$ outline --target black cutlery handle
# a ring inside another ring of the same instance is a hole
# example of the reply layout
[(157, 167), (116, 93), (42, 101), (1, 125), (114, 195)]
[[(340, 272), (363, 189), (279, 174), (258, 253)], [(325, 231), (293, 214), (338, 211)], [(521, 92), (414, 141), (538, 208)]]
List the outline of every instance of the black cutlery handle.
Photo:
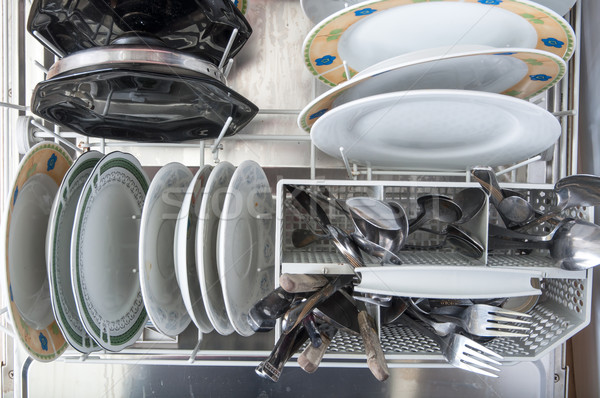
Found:
[(278, 287), (254, 305), (250, 310), (248, 316), (248, 321), (250, 325), (255, 332), (263, 332), (272, 330), (275, 326), (276, 320), (288, 311), (292, 304), (296, 295), (285, 291), (282, 287)]

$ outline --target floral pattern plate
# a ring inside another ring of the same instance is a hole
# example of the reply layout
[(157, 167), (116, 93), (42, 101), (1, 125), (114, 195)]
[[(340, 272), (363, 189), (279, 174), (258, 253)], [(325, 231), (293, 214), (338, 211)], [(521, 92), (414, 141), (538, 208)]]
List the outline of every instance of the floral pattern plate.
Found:
[(275, 208), (269, 184), (264, 171), (255, 161), (247, 160), (238, 166), (231, 179), (221, 214), (218, 230), (217, 254), (219, 275), (222, 285), (227, 313), (235, 331), (244, 337), (255, 334), (248, 321), (248, 314), (253, 305), (274, 289), (274, 268)]
[(201, 291), (195, 252), (196, 246), (197, 222), (204, 190), (208, 179), (213, 169), (211, 165), (205, 165), (199, 169), (191, 181), (186, 191), (176, 223), (174, 239), (174, 255), (176, 276), (184, 303), (189, 315), (194, 323), (202, 333), (208, 333), (212, 331), (213, 327), (206, 312)]
[(160, 169), (154, 177), (150, 185), (143, 208), (140, 231), (139, 252), (139, 270), (141, 290), (148, 316), (157, 330), (168, 336), (175, 337), (185, 330), (191, 321), (183, 300), (176, 277), (174, 259), (174, 235), (177, 218), (187, 189), (193, 176), (190, 170), (182, 164), (174, 162), (166, 165)]
[(236, 168), (230, 163), (222, 160), (214, 169), (207, 180), (199, 213), (196, 236), (196, 265), (197, 265), (202, 297), (207, 314), (215, 330), (222, 335), (230, 335), (234, 330), (228, 317), (223, 296), (223, 292), (217, 266), (217, 239), (219, 222), (229, 183)]
[(303, 47), (306, 67), (324, 83), (334, 86), (348, 79), (344, 66), (345, 60), (350, 77), (372, 65), (392, 57), (430, 48), (464, 45), (484, 45), (500, 49), (507, 47), (533, 48), (551, 52), (567, 61), (575, 49), (575, 37), (573, 29), (561, 16), (547, 8), (526, 0), (379, 0), (364, 2), (344, 9), (332, 15), (314, 27), (304, 40)]
[(121, 152), (113, 152), (102, 158), (95, 167), (83, 188), (76, 210), (71, 245), (71, 275), (77, 308), (87, 333), (105, 350), (118, 351), (134, 343), (141, 334), (146, 323), (147, 317), (140, 288), (138, 272), (138, 250), (141, 213), (149, 183), (148, 177), (135, 157)]
[(88, 335), (78, 314), (72, 287), (70, 254), (71, 238), (75, 213), (80, 195), (84, 186), (94, 167), (103, 156), (100, 152), (90, 151), (79, 156), (65, 176), (60, 186), (50, 214), (50, 220), (47, 234), (46, 255), (50, 284), (53, 311), (59, 326), (65, 337), (71, 346), (82, 353), (88, 353), (99, 350), (98, 344)]
[(63, 148), (53, 143), (43, 142), (36, 145), (25, 155), (18, 168), (4, 215), (4, 251), (3, 256), (5, 263), (4, 291), (8, 293), (8, 311), (19, 342), (30, 356), (39, 361), (52, 361), (59, 357), (67, 348), (68, 344), (53, 315), (44, 249), (45, 245), (47, 225), (52, 204), (59, 186), (72, 163), (72, 159)]
[(555, 143), (561, 132), (560, 124), (553, 115), (535, 104), (508, 96), (498, 94), (460, 90), (417, 90), (376, 95), (344, 104), (327, 113), (314, 124), (311, 131), (311, 138), (316, 147), (331, 156), (341, 158), (339, 147), (344, 147), (344, 153), (348, 160), (363, 165), (385, 169), (462, 171), (475, 166), (495, 166), (511, 164), (539, 154)]
[(500, 93), (520, 98), (527, 99), (544, 91), (555, 85), (565, 74), (566, 64), (561, 58), (549, 52), (531, 49), (492, 49), (475, 46), (458, 46), (451, 48), (446, 48), (421, 51), (399, 56), (379, 63), (357, 74), (353, 79), (343, 82), (317, 98), (304, 108), (298, 118), (298, 125), (307, 132), (322, 115), (339, 105), (368, 96), (398, 91), (426, 89), (460, 89)]

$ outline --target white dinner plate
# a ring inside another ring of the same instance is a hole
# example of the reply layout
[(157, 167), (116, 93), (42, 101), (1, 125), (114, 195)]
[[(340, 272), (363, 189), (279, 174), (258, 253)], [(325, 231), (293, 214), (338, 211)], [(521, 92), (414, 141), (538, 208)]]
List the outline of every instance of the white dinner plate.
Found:
[(214, 329), (204, 307), (197, 267), (195, 250), (197, 221), (203, 196), (203, 192), (212, 169), (211, 165), (205, 165), (199, 169), (190, 182), (184, 197), (175, 226), (174, 245), (174, 255), (176, 276), (185, 307), (189, 315), (194, 323), (202, 333), (209, 333)]
[(349, 161), (364, 165), (379, 168), (419, 170), (464, 170), (477, 165), (498, 166), (517, 162), (540, 153), (552, 145), (560, 135), (560, 124), (553, 115), (540, 107), (526, 101), (499, 94), (457, 90), (420, 90), (382, 94), (350, 102), (340, 106), (327, 113), (314, 124), (311, 131), (311, 139), (319, 149), (332, 156), (340, 158), (340, 146)]
[(82, 353), (88, 353), (99, 350), (99, 346), (87, 333), (77, 311), (71, 278), (71, 259), (70, 252), (75, 213), (80, 195), (84, 186), (94, 167), (103, 156), (99, 151), (90, 151), (82, 154), (74, 163), (66, 174), (60, 186), (52, 207), (48, 227), (46, 245), (46, 255), (53, 312), (61, 331), (71, 346)]
[(222, 335), (230, 335), (234, 330), (228, 317), (223, 296), (223, 291), (219, 277), (217, 262), (217, 238), (219, 222), (228, 187), (235, 168), (231, 163), (223, 161), (215, 166), (206, 183), (199, 213), (196, 236), (196, 261), (203, 300), (207, 314), (215, 330)]
[(219, 275), (223, 288), (226, 310), (235, 331), (243, 336), (251, 336), (254, 332), (248, 321), (249, 310), (262, 298), (274, 289), (274, 264), (275, 210), (269, 183), (263, 170), (256, 162), (248, 160), (240, 164), (234, 173), (228, 188), (219, 224), (217, 250)]
[(71, 245), (71, 275), (77, 309), (87, 332), (101, 347), (111, 351), (118, 351), (134, 343), (142, 332), (147, 319), (140, 287), (138, 272), (138, 250), (141, 213), (149, 183), (148, 177), (135, 157), (121, 152), (113, 152), (102, 158), (95, 167), (83, 188), (76, 210)]
[(154, 177), (149, 187), (143, 207), (140, 231), (139, 252), (139, 265), (141, 290), (148, 316), (157, 330), (168, 336), (174, 337), (180, 334), (189, 324), (191, 320), (184, 304), (175, 273), (174, 256), (174, 237), (176, 221), (187, 189), (193, 176), (190, 170), (182, 164), (174, 162), (166, 165), (159, 170)]
[(415, 2), (411, 0), (378, 0), (365, 2), (346, 8), (332, 15), (314, 27), (307, 36), (303, 44), (305, 63), (309, 70), (323, 82), (333, 86), (347, 79), (343, 62), (346, 62), (350, 76), (386, 59), (424, 49), (462, 45), (482, 45), (497, 48), (499, 52), (504, 48), (529, 48), (551, 52), (568, 62), (575, 48), (575, 32), (562, 17), (553, 11), (536, 3), (525, 0), (443, 0), (428, 2)]
[(532, 97), (552, 87), (563, 77), (566, 70), (566, 63), (559, 57), (549, 52), (532, 49), (507, 48), (500, 51), (480, 46), (456, 46), (449, 48), (442, 48), (419, 51), (389, 59), (370, 67), (359, 73), (353, 78), (338, 85), (314, 100), (301, 111), (298, 120), (299, 126), (307, 131), (324, 114), (335, 107), (354, 100), (374, 95), (398, 91), (429, 89), (455, 89), (481, 91), (499, 93), (525, 99)]
[(19, 342), (31, 357), (40, 361), (52, 361), (62, 354), (68, 345), (53, 315), (45, 256), (45, 247), (47, 226), (53, 201), (65, 174), (72, 163), (71, 157), (58, 145), (48, 142), (43, 142), (34, 146), (24, 157), (20, 164), (8, 198), (3, 220), (4, 241), (3, 252), (5, 277), (2, 279), (5, 284), (3, 291), (8, 293), (6, 300), (12, 324)]

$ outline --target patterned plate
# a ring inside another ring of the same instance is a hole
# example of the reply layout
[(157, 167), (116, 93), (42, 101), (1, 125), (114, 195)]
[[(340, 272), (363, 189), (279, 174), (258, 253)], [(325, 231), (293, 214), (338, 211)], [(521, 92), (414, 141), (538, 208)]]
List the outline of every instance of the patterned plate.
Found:
[(566, 64), (560, 57), (545, 51), (515, 48), (501, 49), (475, 49), (471, 46), (458, 46), (450, 49), (425, 50), (396, 57), (377, 64), (361, 72), (348, 81), (343, 82), (317, 98), (304, 108), (298, 118), (298, 125), (307, 132), (321, 116), (335, 107), (353, 100), (373, 95), (399, 91), (427, 89), (455, 89), (494, 92), (525, 99), (532, 97), (554, 86), (565, 74)]
[(347, 79), (343, 63), (345, 59), (351, 77), (359, 71), (388, 58), (430, 48), (460, 45), (484, 45), (499, 48), (510, 47), (533, 48), (551, 52), (568, 61), (575, 48), (575, 32), (563, 18), (548, 8), (526, 0), (439, 0), (435, 1), (415, 0), (379, 0), (364, 2), (344, 9), (332, 15), (313, 28), (304, 41), (303, 48), (306, 67), (323, 82), (333, 86)]
[(141, 213), (149, 184), (149, 180), (138, 161), (132, 155), (119, 152), (113, 152), (103, 158), (93, 170), (82, 191), (76, 212), (71, 245), (71, 273), (77, 308), (87, 333), (102, 347), (111, 351), (118, 351), (134, 343), (142, 332), (147, 318), (141, 293), (138, 272), (138, 250)]
[(68, 345), (54, 317), (52, 310), (48, 277), (46, 270), (45, 253), (46, 230), (51, 207), (59, 186), (72, 163), (71, 157), (58, 145), (48, 142), (43, 142), (33, 146), (20, 163), (13, 185), (4, 218), (4, 226), (5, 292), (9, 293), (9, 313), (16, 333), (22, 346), (32, 358), (41, 361), (52, 361), (62, 354)]
[(78, 201), (83, 187), (96, 164), (103, 156), (100, 152), (92, 151), (82, 154), (68, 171), (59, 189), (50, 214), (50, 222), (47, 235), (46, 254), (50, 282), (52, 305), (55, 317), (62, 332), (71, 346), (82, 353), (88, 353), (100, 349), (94, 340), (87, 334), (79, 317), (73, 293), (71, 278), (70, 253), (71, 239), (74, 217)]

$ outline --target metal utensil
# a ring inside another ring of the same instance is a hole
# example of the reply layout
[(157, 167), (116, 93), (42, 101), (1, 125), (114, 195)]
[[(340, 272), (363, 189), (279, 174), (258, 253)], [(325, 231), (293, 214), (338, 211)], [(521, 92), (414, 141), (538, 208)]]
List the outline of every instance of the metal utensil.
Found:
[(419, 205), (420, 211), (419, 215), (414, 219), (409, 222), (408, 234), (414, 233), (417, 230), (424, 224), (429, 221), (434, 219), (445, 223), (453, 223), (459, 220), (462, 216), (462, 212), (459, 206), (450, 198), (442, 195), (423, 195), (417, 199), (417, 204)]
[(474, 335), (488, 337), (527, 337), (528, 325), (532, 322), (519, 318), (531, 318), (530, 315), (493, 306), (482, 304), (476, 304), (468, 306), (448, 306), (435, 308), (429, 313), (439, 320), (456, 323), (464, 330)]
[(544, 236), (540, 236), (506, 232), (506, 236), (490, 235), (488, 242), (488, 250), (505, 249), (549, 249), (551, 257), (564, 269), (571, 270), (584, 270), (597, 266), (600, 262), (600, 226), (582, 220), (566, 219), (559, 223), (551, 233)]
[(485, 205), (486, 194), (481, 188), (467, 188), (458, 192), (452, 199), (460, 208), (462, 213), (462, 217), (454, 223), (457, 224), (463, 224), (467, 222), (477, 215), (482, 210)]
[(405, 313), (399, 320), (408, 326), (418, 331), (431, 339), (437, 343), (448, 363), (458, 368), (491, 377), (499, 377), (492, 371), (499, 372), (498, 368), (492, 365), (500, 366), (502, 364), (498, 360), (504, 359), (495, 352), (468, 338), (458, 334), (452, 333), (445, 337), (439, 336), (415, 320)]
[(524, 225), (519, 228), (520, 231), (524, 231), (560, 215), (564, 211), (569, 208), (579, 206), (596, 206), (600, 204), (600, 176), (579, 174), (566, 177), (559, 180), (555, 185), (555, 190), (557, 201), (556, 205), (551, 208), (543, 215)]
[(521, 223), (526, 221), (531, 218), (534, 214), (533, 208), (529, 202), (520, 196), (508, 196), (509, 200), (504, 202), (507, 198), (500, 187), (493, 169), (489, 167), (476, 167), (471, 170), (473, 177), (479, 182), (482, 187), (488, 194), (492, 203), (497, 210), (505, 225), (508, 227), (515, 223)]
[[(377, 230), (399, 230), (404, 229), (402, 225), (398, 223), (398, 219), (397, 208), (393, 208), (386, 202), (368, 197), (354, 197), (346, 200), (345, 203), (353, 218), (362, 220), (369, 225), (373, 227)], [(361, 231), (367, 238), (366, 229)]]
[(286, 334), (282, 334), (271, 353), (269, 357), (260, 363), (254, 371), (260, 376), (271, 380), (277, 382), (280, 377), (283, 368), (285, 364), (295, 352), (297, 352), (308, 338), (308, 334), (303, 327), (297, 327), (292, 333)]
[(276, 320), (288, 311), (292, 304), (297, 294), (287, 293), (282, 287), (278, 287), (254, 305), (250, 310), (248, 316), (248, 322), (255, 332), (264, 332), (272, 330), (275, 326)]

